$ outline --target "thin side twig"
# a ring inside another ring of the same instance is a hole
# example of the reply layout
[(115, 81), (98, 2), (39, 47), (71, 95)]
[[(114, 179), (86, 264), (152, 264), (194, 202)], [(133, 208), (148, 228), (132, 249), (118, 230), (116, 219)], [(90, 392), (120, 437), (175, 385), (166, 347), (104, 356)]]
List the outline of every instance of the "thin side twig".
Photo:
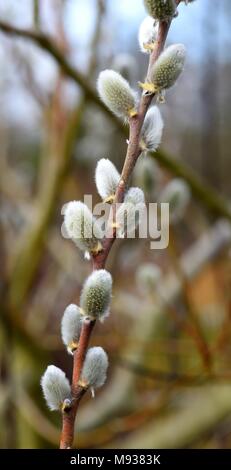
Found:
[(195, 342), (195, 344), (200, 355), (206, 372), (210, 374), (212, 365), (212, 357), (203, 331), (197, 318), (197, 316), (191, 301), (189, 293), (189, 283), (186, 275), (179, 261), (179, 255), (178, 250), (176, 244), (176, 239), (175, 234), (174, 227), (170, 227), (170, 238), (168, 247), (170, 256), (175, 272), (181, 283), (182, 289), (182, 293), (183, 301), (187, 311), (186, 313), (187, 317), (186, 322), (187, 328)]
[(121, 127), (122, 125), (118, 118), (112, 114), (109, 110), (99, 98), (96, 92), (91, 86), (87, 77), (86, 77), (74, 67), (70, 63), (66, 58), (62, 51), (51, 38), (47, 35), (41, 32), (36, 32), (32, 30), (20, 28), (11, 25), (3, 21), (0, 21), (0, 31), (4, 32), (7, 36), (22, 38), (33, 42), (43, 50), (49, 54), (57, 63), (64, 73), (66, 75), (69, 77), (78, 85), (83, 89), (88, 99), (102, 109), (117, 125)]

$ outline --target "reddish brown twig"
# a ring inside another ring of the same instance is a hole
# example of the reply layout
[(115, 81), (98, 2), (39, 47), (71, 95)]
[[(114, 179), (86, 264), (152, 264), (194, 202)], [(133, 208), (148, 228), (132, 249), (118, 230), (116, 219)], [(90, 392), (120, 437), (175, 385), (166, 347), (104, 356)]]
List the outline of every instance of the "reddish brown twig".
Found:
[[(116, 191), (115, 202), (112, 208), (115, 214), (115, 204), (123, 201), (125, 192), (129, 183), (129, 180), (137, 160), (141, 152), (140, 147), (140, 135), (145, 116), (150, 105), (154, 95), (147, 95), (143, 94), (140, 101), (137, 115), (129, 119), (129, 141), (125, 160), (121, 175), (120, 181)], [(75, 353), (73, 375), (73, 383), (72, 387), (75, 395), (76, 386), (78, 390), (78, 382), (91, 334), (94, 324), (90, 323), (85, 325), (81, 333), (78, 351)], [(74, 429), (75, 418), (80, 400), (82, 396), (78, 396), (73, 405), (71, 412), (63, 415), (63, 425), (60, 448), (66, 448), (71, 447), (74, 436), (73, 427)], [(93, 270), (101, 269), (105, 267), (105, 263), (115, 240), (115, 232), (112, 236), (105, 237), (103, 245), (103, 249), (100, 253), (93, 257)], [(164, 46), (167, 34), (171, 23), (160, 22), (156, 46), (150, 58), (148, 71), (159, 56)]]
[(81, 370), (82, 366), (86, 353), (90, 337), (95, 324), (95, 321), (89, 321), (89, 323), (83, 323), (83, 325), (79, 342), (79, 345), (77, 350), (74, 354), (73, 370), (72, 381), (72, 392), (75, 397), (76, 391), (77, 389), (78, 391), (78, 384), (80, 377)]
[(71, 448), (74, 438), (74, 431), (75, 419), (79, 404), (81, 399), (84, 395), (86, 391), (87, 390), (82, 387), (78, 385), (75, 391), (75, 397), (73, 394), (73, 401), (72, 406), (70, 410), (66, 412), (63, 412), (62, 429), (60, 441), (60, 449), (66, 449)]

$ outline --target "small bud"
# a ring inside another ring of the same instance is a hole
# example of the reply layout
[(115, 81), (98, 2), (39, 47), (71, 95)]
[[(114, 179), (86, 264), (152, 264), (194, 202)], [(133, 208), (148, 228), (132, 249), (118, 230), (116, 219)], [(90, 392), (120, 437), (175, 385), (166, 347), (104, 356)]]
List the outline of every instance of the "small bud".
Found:
[(149, 16), (147, 16), (141, 23), (139, 28), (138, 39), (141, 51), (145, 53), (150, 53), (153, 51), (157, 36), (158, 29), (158, 25), (156, 24), (155, 26), (153, 18)]
[(72, 201), (65, 205), (64, 216), (64, 222), (62, 226), (62, 233), (66, 238), (70, 238), (77, 246), (81, 250), (92, 254), (96, 254), (101, 251), (102, 247), (101, 241), (100, 241), (103, 237), (103, 233), (99, 225), (93, 216), (91, 212), (87, 206), (83, 203), (79, 201)]
[(147, 82), (139, 85), (147, 92), (153, 94), (172, 87), (180, 75), (183, 70), (186, 54), (186, 50), (184, 44), (174, 44), (165, 49), (154, 64), (150, 72), (150, 75)]
[(131, 88), (128, 82), (118, 73), (112, 70), (104, 70), (99, 74), (98, 83), (97, 83), (99, 95), (102, 100), (109, 109), (116, 115), (120, 117), (127, 118), (135, 116), (137, 114), (136, 107), (136, 94)]
[(139, 188), (130, 188), (126, 194), (124, 199), (124, 203), (121, 204), (116, 213), (116, 225), (115, 223), (116, 230), (116, 234), (118, 238), (131, 237), (132, 239), (135, 235), (135, 231), (137, 227), (141, 224), (144, 212), (146, 208), (145, 204), (145, 200), (143, 191)]
[(70, 384), (63, 371), (53, 365), (49, 365), (41, 379), (41, 385), (45, 399), (50, 410), (60, 410), (65, 411), (67, 407), (67, 403), (69, 403), (69, 408), (71, 403), (71, 389)]
[(61, 324), (61, 333), (63, 342), (66, 346), (69, 353), (72, 354), (77, 349), (82, 325), (82, 319), (80, 311), (78, 306), (74, 304), (71, 304), (65, 309)]
[(86, 317), (92, 320), (99, 319), (102, 321), (109, 314), (109, 310), (111, 298), (112, 288), (112, 278), (110, 273), (103, 269), (93, 272), (86, 280), (81, 293), (80, 301), (81, 313)]
[(120, 179), (120, 175), (117, 170), (113, 163), (108, 159), (101, 159), (98, 163), (96, 169), (95, 177), (97, 189), (99, 194), (105, 202), (112, 202)]
[(136, 278), (137, 284), (140, 288), (146, 292), (144, 293), (153, 293), (158, 285), (161, 275), (161, 271), (158, 265), (150, 263), (143, 263), (138, 269), (136, 274)]
[(166, 21), (170, 19), (175, 15), (176, 11), (176, 4), (174, 0), (144, 0), (144, 5), (148, 14), (154, 18), (162, 21)]
[(183, 216), (185, 212), (186, 208), (189, 203), (190, 199), (190, 191), (188, 186), (181, 178), (177, 178), (168, 183), (167, 185), (160, 194), (159, 197), (159, 202), (169, 203), (170, 215), (170, 222), (174, 223), (178, 222)]
[(107, 375), (108, 363), (108, 358), (106, 352), (100, 347), (91, 347), (87, 352), (82, 371), (80, 381), (80, 385), (85, 388), (89, 388), (96, 389), (101, 387), (105, 383)]
[(160, 144), (162, 136), (164, 123), (160, 112), (158, 106), (152, 106), (148, 111), (146, 115), (142, 129), (140, 146), (143, 151), (156, 151)]

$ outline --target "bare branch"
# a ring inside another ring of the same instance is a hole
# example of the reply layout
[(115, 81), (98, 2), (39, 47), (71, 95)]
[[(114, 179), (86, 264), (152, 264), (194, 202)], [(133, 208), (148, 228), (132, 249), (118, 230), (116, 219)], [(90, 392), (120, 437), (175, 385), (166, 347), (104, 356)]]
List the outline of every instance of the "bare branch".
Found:
[[(125, 192), (127, 186), (136, 162), (141, 152), (139, 143), (140, 141), (140, 135), (145, 116), (148, 109), (154, 96), (154, 94), (148, 96), (143, 94), (141, 98), (138, 112), (135, 117), (130, 118), (129, 123), (130, 132), (128, 148), (121, 176), (120, 182), (117, 189), (115, 199), (115, 203), (124, 201), (123, 200)], [(88, 345), (94, 325), (94, 323), (92, 322), (83, 326), (81, 333), (78, 350), (75, 354), (74, 362), (72, 386), (73, 394), (75, 398), (76, 387), (78, 387), (78, 382), (83, 365)], [(75, 418), (80, 400), (75, 400), (71, 412), (71, 416), (64, 417), (60, 448), (68, 448), (72, 446), (74, 435), (74, 430)], [(149, 66), (154, 63), (159, 56), (164, 46), (164, 45), (170, 25), (160, 21), (158, 36), (155, 49), (154, 50), (150, 57)], [(93, 257), (93, 270), (97, 270), (105, 267), (108, 255), (115, 239), (115, 237), (106, 237), (102, 252), (100, 254)], [(115, 204), (112, 205), (115, 212)]]
[(35, 31), (20, 28), (10, 25), (6, 22), (0, 21), (0, 31), (4, 32), (7, 35), (13, 37), (19, 37), (33, 42), (46, 52), (52, 56), (52, 57), (62, 69), (64, 73), (80, 86), (84, 91), (87, 98), (99, 107), (121, 128), (124, 126), (122, 124), (117, 117), (113, 115), (99, 98), (97, 94), (94, 90), (90, 85), (87, 78), (71, 65), (65, 57), (60, 49), (53, 40), (43, 33), (33, 32)]
[(164, 151), (158, 151), (149, 155), (151, 155), (154, 158), (166, 169), (170, 171), (174, 175), (179, 177), (183, 179), (187, 182), (192, 192), (205, 207), (211, 211), (214, 215), (226, 218), (231, 221), (231, 211), (229, 206), (226, 200), (222, 197), (194, 173), (194, 171), (184, 164), (173, 157), (168, 156)]

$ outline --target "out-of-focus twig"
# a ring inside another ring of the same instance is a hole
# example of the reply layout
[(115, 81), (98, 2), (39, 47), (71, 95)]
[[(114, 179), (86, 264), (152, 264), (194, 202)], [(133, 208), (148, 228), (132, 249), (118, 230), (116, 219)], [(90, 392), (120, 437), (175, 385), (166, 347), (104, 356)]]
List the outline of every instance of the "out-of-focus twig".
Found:
[(69, 77), (81, 87), (85, 93), (87, 97), (87, 99), (91, 101), (99, 107), (122, 129), (123, 125), (117, 117), (113, 115), (99, 98), (97, 94), (90, 84), (88, 78), (71, 65), (55, 42), (48, 36), (44, 34), (25, 29), (22, 29), (11, 25), (3, 21), (0, 21), (0, 30), (6, 34), (13, 37), (20, 37), (33, 42), (46, 52), (52, 56), (52, 57), (63, 71), (65, 75)]
[(35, 29), (38, 30), (40, 29), (40, 0), (33, 0), (33, 16)]
[[(131, 358), (138, 363), (142, 363), (146, 345), (150, 338), (153, 341), (157, 324), (166, 309), (180, 294), (181, 290), (181, 281), (176, 276), (174, 272), (169, 272), (159, 283), (159, 288), (162, 301), (160, 305), (155, 305), (155, 309), (149, 303), (145, 304), (132, 296), (130, 308), (127, 296), (127, 292), (124, 300), (122, 295), (117, 298), (117, 304), (122, 311), (131, 309), (131, 315), (134, 315), (134, 311), (141, 311), (144, 313), (138, 316), (130, 333), (131, 343), (127, 340), (129, 345), (123, 353), (123, 358)], [(87, 404), (86, 407), (79, 410), (79, 428), (83, 429), (87, 428), (90, 429), (95, 427), (100, 423), (106, 422), (113, 416), (117, 416), (124, 411), (130, 410), (136, 404), (136, 398), (134, 382), (135, 378), (131, 371), (123, 370), (119, 366), (115, 367), (113, 378), (110, 383), (93, 404)], [(226, 250), (230, 243), (231, 239), (231, 229), (228, 223), (223, 221), (215, 223), (216, 225), (200, 238), (181, 258), (181, 263), (188, 279), (194, 279), (206, 264), (213, 261), (221, 252)]]
[(189, 293), (189, 283), (181, 264), (179, 261), (179, 255), (177, 247), (177, 243), (175, 235), (175, 231), (173, 225), (170, 228), (170, 234), (168, 250), (170, 255), (170, 259), (172, 263), (176, 273), (181, 283), (182, 287), (182, 296), (183, 300), (186, 310), (186, 322), (188, 319), (192, 326), (193, 339), (195, 340), (195, 344), (201, 357), (206, 371), (210, 373), (212, 364), (212, 357), (208, 346), (202, 329), (197, 318), (196, 312), (194, 310), (191, 299)]
[(202, 387), (197, 388), (181, 393), (181, 407), (172, 411), (164, 417), (152, 419), (149, 423), (145, 425), (145, 428), (141, 427), (135, 432), (126, 438), (120, 439), (110, 443), (110, 448), (132, 448), (136, 449), (153, 448), (177, 448), (182, 449), (190, 446), (202, 436), (213, 429), (226, 417), (231, 413), (231, 385), (225, 384), (222, 385), (208, 384)]
[(120, 358), (115, 358), (116, 363), (118, 363), (122, 367), (126, 369), (130, 370), (135, 374), (146, 377), (157, 382), (174, 382), (178, 386), (195, 386), (202, 385), (206, 383), (216, 382), (223, 383), (227, 382), (231, 384), (231, 374), (229, 370), (227, 373), (215, 374), (206, 375), (193, 373), (189, 374), (182, 374), (184, 373), (177, 374), (170, 372), (158, 370), (153, 370), (147, 367), (142, 364), (137, 364), (132, 361), (122, 357), (118, 357)]
[(205, 207), (211, 211), (214, 215), (226, 218), (231, 222), (231, 210), (226, 200), (222, 197), (206, 183), (197, 176), (192, 169), (191, 169), (186, 165), (178, 160), (174, 157), (170, 156), (164, 151), (158, 151), (154, 153), (149, 154), (154, 158), (166, 169), (175, 176), (182, 178), (187, 182), (193, 194)]
[[(32, 283), (43, 252), (48, 227), (52, 218), (55, 204), (62, 187), (62, 183), (72, 154), (73, 146), (78, 136), (78, 132), (85, 107), (87, 96), (84, 94), (82, 98), (78, 102), (68, 117), (68, 122), (66, 126), (60, 143), (57, 149), (56, 158), (46, 160), (46, 173), (45, 181), (50, 184), (40, 185), (36, 204), (34, 210), (34, 218), (30, 220), (20, 241), (16, 255), (11, 264), (11, 271), (9, 288), (10, 290), (10, 308), (8, 308), (7, 316), (9, 320), (15, 324), (22, 335), (25, 334), (27, 343), (30, 339), (28, 330), (20, 318), (20, 310), (29, 289)], [(92, 72), (95, 64), (90, 60), (89, 70)], [(96, 30), (98, 35), (99, 24), (97, 20)], [(95, 45), (95, 34), (92, 41)], [(58, 131), (59, 142), (61, 136)], [(33, 344), (37, 344), (33, 337)], [(52, 157), (51, 151), (48, 157)], [(96, 47), (93, 47), (94, 52)]]

